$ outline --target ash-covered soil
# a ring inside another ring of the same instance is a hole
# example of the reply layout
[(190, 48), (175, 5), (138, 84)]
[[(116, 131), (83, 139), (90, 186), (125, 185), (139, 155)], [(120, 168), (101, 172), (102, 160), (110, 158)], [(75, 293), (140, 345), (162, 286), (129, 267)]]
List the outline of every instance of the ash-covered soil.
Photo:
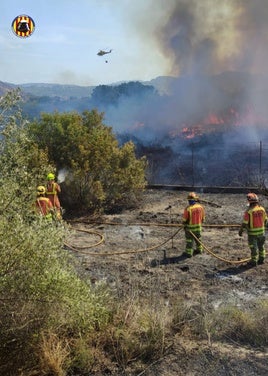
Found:
[[(91, 230), (91, 234), (78, 231), (69, 240), (73, 247), (77, 247), (76, 255), (82, 270), (89, 276), (93, 284), (99, 281), (105, 281), (116, 294), (123, 300), (139, 299), (157, 307), (176, 305), (181, 300), (192, 305), (214, 309), (230, 304), (242, 307), (253, 305), (256, 298), (268, 298), (268, 256), (265, 264), (252, 268), (246, 267), (246, 262), (240, 262), (250, 257), (246, 233), (242, 238), (237, 235), (247, 203), (245, 194), (199, 194), (201, 200), (205, 200), (206, 219), (202, 239), (205, 249), (204, 254), (186, 260), (182, 255), (185, 247), (184, 231), (181, 226), (183, 209), (187, 204), (187, 192), (148, 190), (143, 195), (138, 208), (113, 215), (104, 215), (100, 218), (80, 218), (71, 224), (76, 229)], [(209, 333), (207, 339), (195, 340), (175, 331), (168, 340), (169, 345), (163, 357), (141, 370), (135, 370), (135, 366), (130, 366), (127, 375), (151, 376), (156, 375), (170, 376), (187, 375), (268, 375), (267, 349), (248, 348), (231, 340), (220, 343), (211, 341)], [(268, 210), (268, 198), (260, 195), (260, 203)]]

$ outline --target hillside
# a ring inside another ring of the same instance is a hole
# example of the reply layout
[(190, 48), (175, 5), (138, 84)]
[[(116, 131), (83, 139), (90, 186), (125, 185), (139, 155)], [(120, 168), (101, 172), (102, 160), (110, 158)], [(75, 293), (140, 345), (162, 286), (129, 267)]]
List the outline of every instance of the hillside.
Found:
[(0, 96), (4, 95), (8, 90), (12, 90), (16, 88), (16, 85), (15, 85), (8, 83), (0, 81)]
[(95, 86), (89, 86), (69, 85), (63, 84), (34, 83), (30, 83), (26, 84), (22, 84), (18, 86), (26, 93), (36, 96), (58, 97), (66, 99), (73, 97), (77, 98), (90, 97), (91, 93)]
[[(245, 233), (241, 239), (238, 235), (238, 229), (246, 204), (245, 194), (200, 194), (200, 198), (210, 203), (205, 203), (206, 219), (202, 241), (206, 248), (204, 255), (197, 255), (190, 259), (185, 259), (182, 255), (185, 245), (184, 234), (181, 230), (174, 236), (178, 229), (174, 224), (181, 223), (182, 210), (187, 203), (187, 192), (146, 190), (137, 209), (116, 214), (105, 215), (95, 219), (84, 217), (70, 223), (77, 229), (89, 229), (104, 236), (104, 241), (94, 248), (94, 243), (99, 242), (99, 236), (78, 232), (69, 241), (75, 247), (80, 247), (76, 254), (82, 273), (90, 277), (93, 284), (105, 281), (122, 302), (128, 302), (130, 310), (134, 309), (131, 302), (138, 301), (160, 314), (169, 309), (195, 325), (195, 333), (190, 330), (191, 326), (179, 324), (180, 320), (166, 335), (163, 355), (146, 365), (140, 363), (138, 359), (131, 359), (123, 370), (118, 365), (106, 369), (105, 373), (116, 376), (181, 376), (221, 376), (230, 375), (245, 376), (268, 375), (267, 355), (267, 339), (266, 347), (253, 345), (247, 337), (239, 334), (239, 323), (236, 336), (231, 332), (223, 338), (217, 338), (217, 328), (210, 323), (211, 315), (233, 306), (245, 312), (256, 305), (256, 300), (268, 299), (267, 274), (268, 262), (255, 268), (247, 267), (245, 262), (238, 263), (250, 257)], [(268, 208), (268, 198), (260, 195), (262, 205)], [(265, 317), (263, 323), (262, 329), (267, 332)], [(164, 314), (162, 320), (169, 320)]]

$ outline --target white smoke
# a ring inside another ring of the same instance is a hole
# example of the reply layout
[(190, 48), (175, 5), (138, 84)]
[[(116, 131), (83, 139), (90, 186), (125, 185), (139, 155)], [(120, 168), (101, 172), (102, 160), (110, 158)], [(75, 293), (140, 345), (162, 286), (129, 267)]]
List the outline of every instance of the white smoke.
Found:
[(59, 183), (60, 183), (64, 182), (68, 173), (67, 169), (61, 169), (58, 174), (58, 178), (57, 179)]

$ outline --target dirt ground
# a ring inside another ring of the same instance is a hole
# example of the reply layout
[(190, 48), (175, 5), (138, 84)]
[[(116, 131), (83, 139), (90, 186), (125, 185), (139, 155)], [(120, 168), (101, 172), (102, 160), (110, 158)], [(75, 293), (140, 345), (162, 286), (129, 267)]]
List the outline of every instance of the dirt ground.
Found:
[[(265, 264), (250, 269), (240, 260), (246, 260), (250, 256), (245, 233), (242, 238), (238, 236), (238, 227), (241, 222), (247, 202), (245, 194), (198, 194), (205, 202), (206, 219), (202, 239), (205, 249), (204, 254), (185, 259), (182, 255), (185, 247), (184, 230), (176, 225), (181, 223), (183, 210), (187, 203), (187, 192), (166, 190), (147, 190), (140, 201), (139, 208), (112, 215), (106, 215), (95, 219), (95, 224), (89, 223), (93, 218), (81, 218), (71, 224), (75, 229), (91, 230), (91, 234), (79, 231), (74, 234), (70, 240), (72, 246), (78, 249), (75, 253), (84, 272), (88, 274), (93, 284), (99, 281), (105, 281), (122, 299), (132, 297), (138, 292), (140, 299), (145, 299), (152, 304), (159, 303), (168, 305), (177, 304), (179, 297), (192, 304), (201, 302), (216, 309), (229, 303), (241, 306), (253, 304), (256, 298), (268, 298), (268, 256)], [(209, 337), (205, 340), (194, 341), (175, 332), (173, 337), (169, 339), (170, 345), (164, 356), (144, 369), (137, 371), (130, 368), (127, 375), (151, 376), (156, 375), (168, 376), (223, 375), (268, 375), (267, 349), (244, 347), (233, 341), (221, 343), (211, 341)], [(268, 199), (264, 196), (260, 196), (260, 203), (268, 210)]]

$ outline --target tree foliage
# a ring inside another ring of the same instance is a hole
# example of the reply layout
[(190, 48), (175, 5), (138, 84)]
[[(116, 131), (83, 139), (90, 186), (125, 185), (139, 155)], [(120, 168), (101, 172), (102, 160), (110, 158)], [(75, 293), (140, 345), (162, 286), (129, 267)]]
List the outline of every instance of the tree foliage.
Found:
[(138, 100), (140, 104), (146, 96), (146, 100), (156, 95), (156, 92), (153, 86), (148, 85), (144, 85), (139, 82), (129, 82), (127, 83), (123, 83), (119, 85), (100, 85), (94, 88), (92, 93), (91, 100), (94, 104), (102, 107), (109, 106), (114, 106), (118, 105), (120, 100), (126, 98), (130, 98)]
[(58, 171), (65, 170), (65, 180), (62, 186), (63, 190), (62, 201), (69, 208), (92, 210), (103, 208), (110, 208), (116, 205), (124, 205), (133, 203), (141, 190), (145, 185), (145, 174), (146, 162), (145, 158), (136, 159), (134, 143), (129, 142), (120, 147), (110, 127), (103, 124), (104, 114), (95, 110), (83, 112), (81, 115), (75, 112), (65, 113), (42, 114), (41, 119), (29, 125), (29, 134), (39, 148), (47, 153), (50, 162), (56, 166)]
[(0, 330), (1, 334), (0, 349), (0, 374), (11, 375), (18, 375), (23, 368), (25, 363), (30, 366), (37, 363), (36, 347), (41, 340), (43, 333), (49, 330), (57, 333), (72, 332), (75, 337), (85, 330), (89, 331), (94, 329), (96, 325), (100, 327), (107, 319), (109, 315), (105, 303), (107, 296), (106, 292), (97, 293), (97, 289), (93, 292), (90, 284), (79, 278), (74, 268), (74, 264), (67, 251), (63, 249), (64, 240), (69, 231), (67, 227), (48, 224), (34, 212), (34, 205), (36, 186), (43, 177), (48, 166), (48, 159), (44, 150), (39, 149), (29, 136), (26, 122), (21, 117), (19, 112), (8, 112), (18, 100), (9, 93), (0, 104), (2, 130), (0, 146), (0, 192), (1, 200), (0, 233), (1, 237), (0, 248)]

